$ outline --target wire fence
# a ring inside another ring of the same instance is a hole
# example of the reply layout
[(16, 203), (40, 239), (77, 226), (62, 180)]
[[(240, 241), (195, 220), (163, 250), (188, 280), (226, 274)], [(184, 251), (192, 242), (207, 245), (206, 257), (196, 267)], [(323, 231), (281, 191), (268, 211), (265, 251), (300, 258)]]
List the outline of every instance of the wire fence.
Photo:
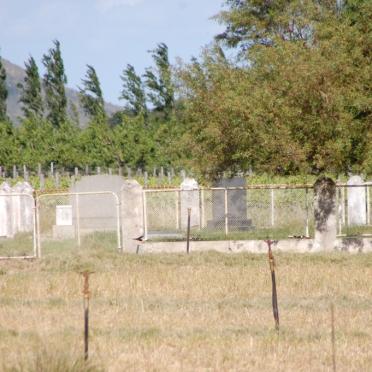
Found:
[[(314, 192), (312, 186), (280, 186), (258, 187), (253, 186), (236, 188), (205, 188), (193, 190), (169, 189), (144, 189), (143, 194), (143, 204), (137, 207), (143, 209), (143, 224), (145, 239), (158, 240), (186, 240), (188, 220), (188, 209), (191, 209), (190, 223), (191, 227), (191, 238), (195, 240), (217, 240), (228, 239), (235, 240), (272, 238), (279, 239), (314, 236)], [(73, 249), (81, 247), (99, 247), (122, 250), (122, 220), (126, 212), (126, 206), (121, 204), (118, 194), (111, 192), (59, 193), (39, 195), (35, 197), (31, 194), (12, 192), (3, 188), (0, 192), (0, 258), (27, 258), (40, 257), (41, 253), (61, 249)], [(338, 236), (372, 236), (372, 183), (363, 185), (337, 185), (335, 204)]]
[[(166, 239), (185, 240), (189, 207), (191, 210), (191, 237), (195, 240), (222, 239), (263, 239), (268, 238), (281, 239), (291, 237), (305, 237), (309, 238), (314, 236), (314, 192), (312, 186), (252, 186), (236, 188), (207, 188), (192, 190), (170, 189), (166, 190), (150, 189), (144, 190), (145, 232), (148, 239), (162, 240)], [(336, 210), (336, 216), (338, 223), (338, 234), (350, 236), (357, 235), (372, 234), (371, 217), (371, 185), (366, 185), (355, 187), (341, 185), (337, 187)]]
[(207, 240), (226, 237), (243, 239), (296, 236), (309, 236), (313, 229), (313, 190), (308, 188), (290, 189), (269, 188), (265, 189), (229, 188), (212, 188), (186, 191), (178, 189), (174, 190), (145, 190), (145, 231), (149, 239), (184, 239), (186, 235), (187, 221), (187, 209), (191, 207), (191, 234), (193, 239)]

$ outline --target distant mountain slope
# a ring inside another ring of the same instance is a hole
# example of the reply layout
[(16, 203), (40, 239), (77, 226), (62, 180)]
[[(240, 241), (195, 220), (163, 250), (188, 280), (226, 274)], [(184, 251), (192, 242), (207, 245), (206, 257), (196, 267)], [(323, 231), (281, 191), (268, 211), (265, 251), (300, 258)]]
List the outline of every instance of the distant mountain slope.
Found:
[[(25, 76), (25, 70), (19, 66), (14, 64), (3, 58), (2, 57), (2, 62), (5, 68), (7, 75), (7, 85), (8, 91), (7, 108), (7, 112), (12, 121), (17, 124), (19, 121), (19, 117), (22, 116), (21, 104), (19, 102), (20, 95), (19, 90), (17, 87), (17, 83), (22, 83)], [(66, 88), (66, 94), (70, 107), (70, 101), (77, 106), (78, 110), (80, 125), (83, 126), (87, 123), (88, 119), (83, 110), (80, 104), (78, 97), (78, 91), (70, 88)], [(109, 116), (122, 109), (120, 107), (106, 102), (105, 105), (106, 111)], [(70, 113), (71, 115), (71, 109), (69, 109)]]

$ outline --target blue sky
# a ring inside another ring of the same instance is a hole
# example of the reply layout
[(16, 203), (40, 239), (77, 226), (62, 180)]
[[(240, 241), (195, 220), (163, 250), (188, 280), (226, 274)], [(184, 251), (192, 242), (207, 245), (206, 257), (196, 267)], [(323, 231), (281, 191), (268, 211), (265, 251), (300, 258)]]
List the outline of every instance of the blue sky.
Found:
[(127, 63), (131, 63), (139, 73), (152, 64), (151, 56), (147, 51), (154, 48), (158, 42), (165, 42), (169, 47), (171, 63), (175, 63), (175, 57), (180, 57), (184, 60), (189, 60), (191, 56), (200, 54), (201, 48), (210, 42), (215, 34), (222, 30), (221, 26), (209, 18), (222, 9), (223, 0), (0, 0), (0, 21), (1, 25), (0, 52), (2, 57), (22, 66), (30, 54), (35, 58), (42, 73), (41, 57), (52, 45), (52, 40), (56, 39), (60, 40), (69, 87), (76, 87), (84, 76), (88, 62), (95, 67), (101, 82), (106, 100), (117, 104), (121, 85), (120, 74)]

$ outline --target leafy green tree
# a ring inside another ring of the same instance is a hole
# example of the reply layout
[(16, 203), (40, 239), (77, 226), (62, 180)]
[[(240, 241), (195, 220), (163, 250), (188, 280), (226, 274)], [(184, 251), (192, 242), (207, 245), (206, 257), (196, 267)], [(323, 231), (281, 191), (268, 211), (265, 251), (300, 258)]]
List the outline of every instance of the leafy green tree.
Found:
[(160, 42), (156, 49), (150, 51), (150, 52), (155, 63), (155, 69), (151, 68), (146, 69), (144, 76), (146, 86), (149, 92), (147, 96), (157, 111), (164, 112), (168, 116), (173, 109), (175, 100), (174, 95), (174, 85), (172, 81), (172, 73), (168, 53), (168, 48), (166, 44)]
[(273, 1), (251, 0), (224, 0), (228, 10), (221, 11), (215, 18), (222, 24), (226, 26), (225, 31), (215, 37), (217, 40), (221, 40), (230, 47), (239, 47), (243, 52), (254, 45), (272, 45), (275, 39), (292, 41), (296, 40), (307, 42), (313, 38), (313, 29), (315, 24), (321, 20), (336, 12), (336, 4), (335, 0), (323, 0), (319, 1), (307, 0), (279, 0)]
[(52, 124), (48, 121), (42, 118), (36, 116), (30, 115), (30, 117), (26, 117), (22, 122), (17, 132), (17, 144), (21, 151), (21, 157), (20, 161), (22, 164), (26, 164), (35, 168), (39, 164), (48, 164), (52, 161), (55, 161), (55, 149), (54, 130)]
[(126, 109), (135, 115), (141, 114), (147, 117), (146, 95), (144, 89), (143, 83), (140, 76), (136, 74), (134, 67), (132, 65), (128, 64), (126, 68), (123, 71), (121, 78), (123, 85), (123, 87), (120, 98), (127, 102)]
[(29, 118), (35, 117), (41, 119), (43, 116), (43, 102), (42, 98), (40, 77), (37, 65), (33, 57), (30, 57), (28, 61), (25, 64), (25, 68), (26, 74), (24, 78), (24, 82), (17, 85), (21, 92), (19, 102), (23, 103), (22, 104), (22, 110), (26, 118), (31, 119)]
[(6, 102), (8, 94), (8, 92), (6, 82), (6, 72), (4, 66), (3, 67), (1, 56), (0, 59), (0, 121), (4, 121), (7, 120), (7, 106)]
[(83, 154), (81, 161), (92, 166), (109, 166), (115, 163), (114, 148), (114, 137), (111, 129), (106, 122), (101, 119), (103, 118), (94, 118), (89, 124), (87, 128), (82, 131), (80, 138), (80, 147)]
[(45, 94), (46, 106), (48, 110), (48, 118), (52, 123), (54, 127), (59, 128), (66, 119), (66, 115), (67, 101), (65, 91), (65, 84), (68, 82), (65, 74), (64, 65), (61, 53), (60, 44), (59, 40), (54, 40), (54, 48), (49, 49), (49, 53), (43, 56), (43, 63), (46, 69), (46, 73), (44, 75), (43, 82), (45, 90)]
[(116, 126), (113, 130), (113, 137), (114, 139), (113, 146), (116, 162), (121, 165), (126, 164), (135, 167), (153, 166), (158, 154), (156, 150), (156, 145), (153, 140), (153, 135), (150, 128), (146, 128), (145, 125), (144, 117), (140, 115), (135, 117), (129, 117), (123, 114), (121, 124)]
[[(370, 68), (371, 32), (368, 20), (372, 15), (372, 3), (360, 1), (357, 9), (353, 8), (352, 17), (345, 4), (341, 12), (328, 11), (327, 15), (312, 24), (312, 43), (305, 43), (300, 37), (290, 40), (270, 33), (273, 42), (269, 48), (266, 43), (257, 43), (250, 48), (249, 57), (245, 55), (246, 65), (237, 66), (219, 61), (214, 51), (207, 52), (200, 61), (194, 61), (180, 71), (188, 126), (182, 139), (185, 150), (192, 149), (193, 166), (201, 173), (212, 177), (220, 172), (228, 170), (247, 170), (251, 165), (258, 171), (283, 174), (334, 172), (362, 171), (369, 169), (371, 148), (370, 142), (371, 124), (371, 89)], [(277, 14), (274, 22), (281, 22), (282, 15)], [(360, 12), (360, 16), (355, 17), (356, 12)], [(247, 16), (247, 25), (251, 19)]]
[(97, 74), (95, 70), (91, 65), (87, 65), (86, 79), (82, 79), (83, 88), (79, 88), (79, 96), (81, 104), (86, 114), (93, 118), (106, 118), (103, 95), (100, 83)]
[(57, 164), (63, 165), (65, 167), (72, 170), (74, 166), (78, 166), (83, 164), (83, 158), (82, 149), (80, 141), (81, 135), (81, 129), (76, 126), (69, 120), (63, 121), (58, 129), (54, 128), (53, 132), (52, 143), (52, 149), (51, 156), (53, 157), (51, 161), (53, 161)]
[(17, 163), (17, 148), (14, 134), (14, 130), (11, 124), (8, 120), (2, 120), (0, 123), (0, 164), (3, 168), (4, 166), (9, 168)]

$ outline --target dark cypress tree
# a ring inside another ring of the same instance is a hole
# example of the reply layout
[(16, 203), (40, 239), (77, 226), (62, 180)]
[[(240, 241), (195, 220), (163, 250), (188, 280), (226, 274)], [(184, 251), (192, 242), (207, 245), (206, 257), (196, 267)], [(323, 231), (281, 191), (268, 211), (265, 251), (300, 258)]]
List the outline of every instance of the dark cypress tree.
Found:
[(140, 76), (136, 74), (134, 67), (132, 65), (128, 64), (125, 70), (124, 68), (121, 78), (123, 83), (123, 87), (120, 98), (127, 102), (126, 109), (133, 113), (135, 115), (144, 114), (142, 115), (147, 116), (146, 95), (144, 89), (143, 83)]
[(105, 112), (103, 95), (100, 83), (97, 74), (95, 70), (91, 65), (87, 65), (86, 79), (82, 79), (83, 88), (79, 88), (79, 96), (81, 104), (86, 114), (93, 118), (105, 118), (106, 115)]
[(22, 110), (26, 118), (30, 118), (34, 117), (39, 119), (43, 117), (43, 104), (41, 90), (41, 85), (39, 72), (35, 61), (33, 57), (30, 57), (28, 61), (25, 64), (26, 71), (26, 75), (24, 79), (24, 84), (20, 83), (16, 86), (21, 90), (20, 102), (22, 103)]
[(8, 119), (6, 111), (7, 111), (7, 106), (6, 101), (8, 94), (8, 92), (6, 84), (6, 72), (4, 66), (3, 67), (1, 56), (0, 59), (0, 121), (4, 121)]
[(170, 113), (174, 106), (174, 88), (172, 80), (171, 66), (170, 66), (168, 54), (168, 48), (166, 44), (160, 42), (156, 49), (150, 51), (156, 66), (155, 70), (148, 68), (144, 75), (146, 85), (149, 91), (148, 96), (150, 100), (153, 104), (156, 110), (162, 111), (167, 115)]
[(63, 60), (61, 55), (60, 44), (58, 40), (54, 40), (54, 48), (49, 49), (48, 54), (44, 55), (42, 60), (46, 70), (43, 81), (46, 98), (46, 106), (48, 110), (48, 118), (52, 123), (54, 127), (59, 128), (66, 119), (66, 115), (67, 101), (65, 91), (65, 84), (68, 82), (65, 74)]

